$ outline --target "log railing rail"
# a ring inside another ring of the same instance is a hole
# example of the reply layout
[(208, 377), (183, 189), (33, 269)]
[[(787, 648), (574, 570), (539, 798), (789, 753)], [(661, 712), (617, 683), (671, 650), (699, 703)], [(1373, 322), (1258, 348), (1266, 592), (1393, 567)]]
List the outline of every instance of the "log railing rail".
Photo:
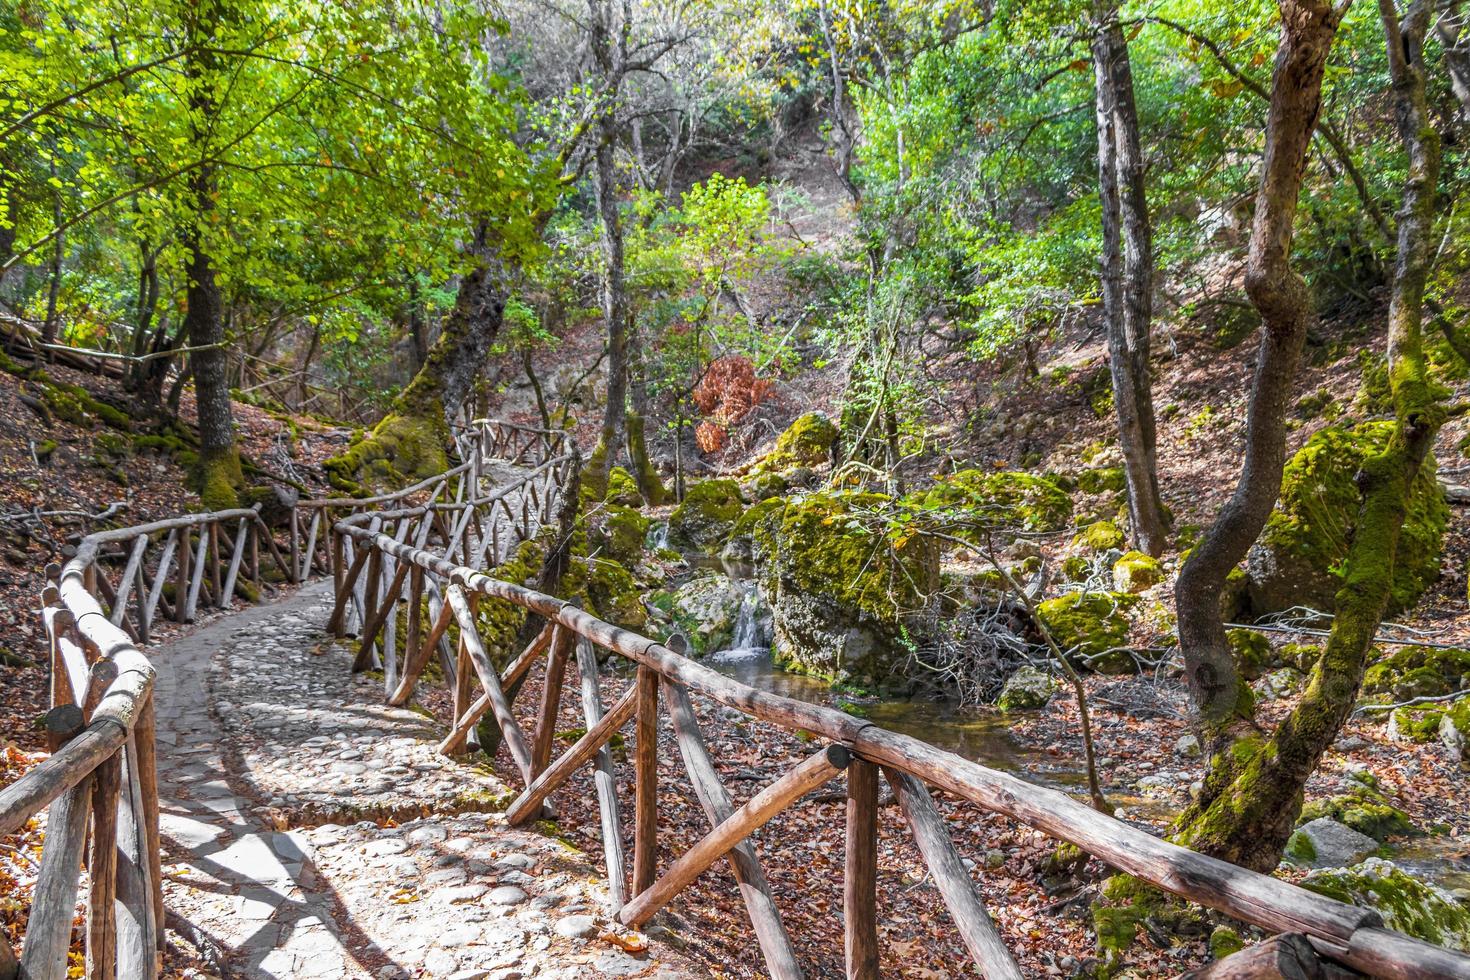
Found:
[[(281, 542), (258, 506), (184, 516), (88, 535), (64, 566), (48, 565), (41, 612), (49, 643), (50, 709), (45, 718), (51, 755), (13, 783), (0, 788), (0, 837), (14, 833), (45, 811), (46, 832), (24, 940), (18, 956), (0, 933), (0, 980), (61, 980), (67, 975), (77, 897), (86, 870), (84, 946), (87, 979), (157, 977), (164, 947), (162, 875), (154, 736), (153, 665), (141, 651), (162, 619), (191, 623), (206, 609), (229, 610), (237, 598), (253, 602), (270, 582), (295, 583), (330, 567), (329, 530), (336, 517), (370, 512), (391, 527), (396, 508), (432, 516), (435, 530), (450, 530), (437, 544), (462, 561), (479, 560), (519, 543), (547, 520), (572, 460), (564, 434), (480, 419), (455, 432), (466, 461), (444, 473), (397, 492), (367, 499), (300, 500), (289, 513)], [(514, 482), (487, 489), (486, 465), (493, 461), (536, 466)]]
[[(52, 664), (51, 757), (0, 792), (0, 835), (12, 833), (48, 807), (47, 833), (26, 937), (18, 959), (0, 936), (0, 977), (63, 978), (84, 854), (87, 850), (86, 976), (156, 977), (163, 937), (151, 663), (139, 650), (159, 616), (188, 622), (204, 607), (228, 609), (236, 595), (255, 597), (269, 574), (293, 583), (319, 572), (332, 575), (335, 593), (329, 629), (358, 641), (354, 669), (382, 668), (388, 702), (405, 704), (429, 659), (438, 655), (454, 695), (454, 723), (439, 750), (461, 752), (487, 714), (499, 728), (524, 789), (507, 814), (513, 824), (535, 819), (547, 799), (584, 765), (593, 768), (611, 901), (622, 924), (640, 927), (715, 863), (729, 863), (771, 977), (803, 976), (751, 838), (759, 826), (843, 772), (848, 796), (844, 921), (847, 976), (878, 977), (876, 824), (879, 774), (890, 783), (924, 860), (980, 972), (995, 979), (1021, 976), (935, 809), (931, 787), (1027, 825), (1169, 892), (1289, 938), (1277, 945), (1371, 974), (1405, 978), (1470, 978), (1470, 958), (1385, 929), (1378, 915), (1190, 851), (1109, 817), (1070, 797), (832, 709), (757, 690), (690, 660), (649, 638), (608, 624), (564, 600), (484, 574), (551, 520), (576, 456), (565, 435), (482, 419), (456, 427), (462, 463), (431, 479), (382, 497), (300, 500), (292, 509), (280, 543), (257, 508), (193, 515), (88, 536), (63, 568), (50, 567), (43, 600)], [(696, 695), (820, 743), (818, 750), (738, 807), (722, 783), (692, 708)], [(665, 868), (658, 867), (657, 733), (662, 711), (711, 830)], [(540, 630), (522, 652), (497, 671), (480, 637), (478, 609), (488, 603), (509, 603), (536, 617)], [(623, 819), (609, 744), (626, 725), (633, 725), (632, 859), (624, 855)], [(553, 759), (556, 719), (570, 665), (576, 665), (587, 734)], [(603, 703), (597, 648), (626, 661), (633, 683), (611, 706)], [(523, 731), (513, 704), (533, 666), (547, 664), (533, 731)], [(527, 470), (507, 485), (486, 488), (487, 463), (514, 462)]]

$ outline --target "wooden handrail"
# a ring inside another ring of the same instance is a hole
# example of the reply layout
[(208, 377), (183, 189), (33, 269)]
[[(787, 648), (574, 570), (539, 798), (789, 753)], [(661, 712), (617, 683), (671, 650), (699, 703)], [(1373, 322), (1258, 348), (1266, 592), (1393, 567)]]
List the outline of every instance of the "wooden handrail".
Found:
[[(978, 764), (914, 738), (842, 712), (753, 688), (685, 657), (647, 637), (603, 621), (565, 601), (445, 559), (426, 548), (412, 548), (363, 526), (365, 515), (339, 520), (333, 532), (423, 570), (427, 575), (483, 596), (512, 603), (655, 673), (665, 682), (698, 694), (753, 718), (788, 730), (808, 733), (848, 748), (858, 760), (886, 768), (1071, 843), (1111, 865), (1171, 893), (1271, 931), (1306, 934), (1324, 956), (1355, 968), (1391, 975), (1448, 978), (1470, 976), (1470, 958), (1383, 928), (1380, 915), (1187, 849), (1112, 818), (1063, 793)], [(591, 746), (578, 745), (577, 766), (592, 758)], [(636, 919), (642, 910), (635, 895), (631, 908)], [(557, 777), (564, 778), (562, 767), (552, 763)]]

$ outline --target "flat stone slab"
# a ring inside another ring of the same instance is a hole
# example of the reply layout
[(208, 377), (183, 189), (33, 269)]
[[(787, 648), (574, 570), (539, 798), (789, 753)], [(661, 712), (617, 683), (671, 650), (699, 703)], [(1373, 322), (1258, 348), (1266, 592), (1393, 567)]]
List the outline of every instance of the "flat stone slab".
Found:
[(646, 957), (633, 958), (597, 938), (609, 925), (606, 890), (584, 854), (538, 833), (510, 828), (486, 801), (501, 805), (515, 794), (487, 771), (436, 754), (443, 727), (416, 711), (384, 706), (382, 680), (350, 674), (352, 651), (331, 641), (321, 629), (330, 612), (330, 583), (312, 583), (289, 599), (222, 618), (151, 654), (159, 671), (158, 734), (166, 903), (224, 950), (231, 973), (252, 978), (352, 978), (483, 977), (561, 980), (615, 976), (682, 978), (708, 975), (669, 947), (656, 944)]

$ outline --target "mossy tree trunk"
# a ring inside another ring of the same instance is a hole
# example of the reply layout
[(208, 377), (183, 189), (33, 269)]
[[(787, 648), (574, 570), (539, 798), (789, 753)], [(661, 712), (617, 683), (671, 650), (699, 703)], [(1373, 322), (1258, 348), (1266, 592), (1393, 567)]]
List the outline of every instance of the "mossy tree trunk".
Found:
[(625, 419), (626, 446), (632, 475), (641, 496), (649, 506), (660, 506), (667, 500), (668, 492), (650, 458), (647, 444), (646, 423), (650, 413), (650, 401), (641, 335), (636, 327), (629, 333), (629, 389), (630, 409)]
[(1223, 753), (1236, 733), (1254, 731), (1248, 703), (1225, 633), (1218, 601), (1229, 573), (1237, 566), (1264, 526), (1279, 493), (1285, 457), (1285, 415), (1290, 405), (1294, 378), (1307, 332), (1315, 318), (1306, 284), (1289, 263), (1293, 226), (1309, 148), (1318, 115), (1325, 63), (1340, 17), (1331, 6), (1318, 0), (1281, 0), (1282, 30), (1274, 67), (1261, 181), (1258, 191), (1246, 270), (1246, 290), (1263, 323), (1248, 410), (1244, 459), (1237, 487), (1182, 568), (1175, 587), (1180, 644), (1186, 667), (1185, 673), (1208, 755)]
[(447, 470), (452, 439), (448, 423), (466, 401), (501, 328), (510, 285), (508, 274), (487, 222), (480, 221), (463, 250), (471, 265), (461, 278), (454, 305), (418, 372), (394, 401), (390, 411), (364, 439), (325, 465), (331, 481), (342, 490), (354, 491), (368, 485), (395, 486)]
[[(197, 478), (199, 494), (206, 509), (217, 510), (238, 506), (238, 491), (244, 483), (236, 439), (228, 377), (222, 297), (205, 234), (214, 211), (216, 187), (214, 165), (206, 163), (196, 168), (189, 181), (194, 212), (182, 238), (189, 255), (184, 269), (187, 277), (184, 329), (190, 344), (200, 448)], [(191, 134), (201, 160), (208, 160), (212, 151), (208, 145), (216, 109), (213, 87), (217, 70), (216, 58), (210, 48), (216, 31), (217, 5), (207, 0), (195, 8), (191, 32), (192, 48), (186, 58), (186, 76), (190, 84)]]
[(1144, 184), (1144, 165), (1127, 42), (1121, 27), (1115, 0), (1103, 0), (1096, 9), (1097, 22), (1092, 42), (1095, 77), (1099, 180), (1103, 237), (1101, 280), (1115, 409), (1127, 483), (1132, 544), (1151, 556), (1159, 556), (1166, 546), (1167, 524), (1157, 480), (1156, 428), (1149, 361), (1154, 262), (1151, 229)]
[(584, 488), (598, 497), (605, 493), (609, 473), (615, 461), (627, 418), (628, 353), (627, 334), (629, 311), (625, 277), (623, 232), (618, 203), (618, 190), (614, 151), (617, 129), (615, 119), (610, 110), (599, 123), (599, 141), (595, 152), (596, 168), (596, 196), (600, 219), (603, 257), (602, 306), (607, 342), (606, 400), (601, 432), (584, 474)]
[(1360, 690), (1368, 654), (1390, 599), (1391, 575), (1415, 477), (1431, 449), (1445, 413), (1427, 379), (1422, 349), (1422, 320), (1440, 156), (1439, 137), (1430, 124), (1425, 104), (1422, 47), (1432, 10), (1428, 0), (1412, 2), (1402, 24), (1391, 0), (1380, 0), (1398, 127), (1410, 161), (1399, 224), (1389, 317), (1390, 377), (1398, 425), (1386, 449), (1366, 461), (1358, 478), (1362, 500), (1335, 605), (1336, 613), (1329, 638), (1300, 703), (1269, 736), (1253, 734), (1235, 740), (1214, 758), (1204, 791), (1177, 824), (1181, 841), (1194, 848), (1263, 872), (1275, 868), (1300, 811), (1303, 787), (1351, 713)]

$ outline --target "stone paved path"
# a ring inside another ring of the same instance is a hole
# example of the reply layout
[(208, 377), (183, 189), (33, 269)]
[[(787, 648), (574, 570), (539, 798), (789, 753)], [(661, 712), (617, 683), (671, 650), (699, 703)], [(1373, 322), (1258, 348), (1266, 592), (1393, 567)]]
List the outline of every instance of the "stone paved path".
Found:
[(435, 755), (439, 726), (414, 710), (383, 707), (380, 682), (348, 673), (352, 655), (321, 632), (330, 607), (330, 585), (315, 582), (290, 599), (231, 615), (155, 651), (166, 903), (224, 950), (230, 975), (258, 978), (565, 978), (637, 976), (675, 980), (704, 974), (662, 944), (640, 959), (606, 941), (605, 890), (585, 855), (543, 835), (509, 828), (495, 811), (510, 793), (488, 770)]

